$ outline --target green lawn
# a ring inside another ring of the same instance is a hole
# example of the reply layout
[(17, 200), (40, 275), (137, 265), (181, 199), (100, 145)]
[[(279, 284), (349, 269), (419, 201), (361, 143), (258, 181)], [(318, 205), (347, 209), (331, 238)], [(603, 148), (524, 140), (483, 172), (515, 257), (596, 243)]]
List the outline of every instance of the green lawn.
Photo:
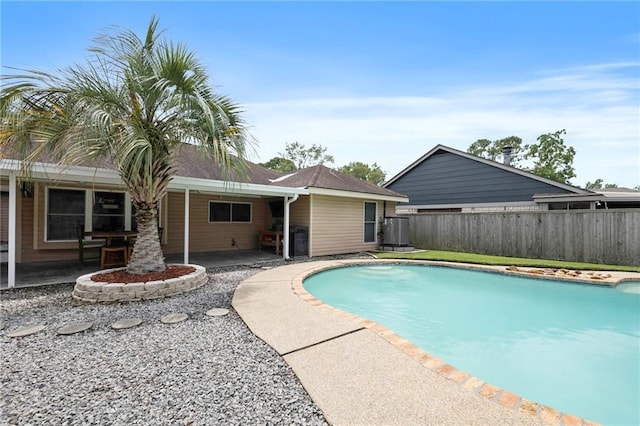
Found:
[(429, 250), (413, 253), (391, 252), (375, 252), (375, 256), (381, 259), (408, 259), (458, 262), (492, 265), (506, 265), (557, 268), (562, 268), (578, 270), (626, 271), (627, 272), (640, 272), (640, 266), (627, 266), (572, 262), (542, 259), (535, 259), (499, 256), (485, 255), (469, 253)]

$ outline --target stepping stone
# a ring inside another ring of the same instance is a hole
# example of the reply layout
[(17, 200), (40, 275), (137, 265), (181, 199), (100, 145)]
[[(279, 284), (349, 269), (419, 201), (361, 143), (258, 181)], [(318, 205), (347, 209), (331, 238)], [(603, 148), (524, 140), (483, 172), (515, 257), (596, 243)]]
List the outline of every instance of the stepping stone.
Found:
[(142, 320), (139, 318), (129, 318), (125, 319), (122, 319), (115, 322), (110, 326), (114, 329), (125, 329), (137, 326), (141, 324)]
[(224, 308), (212, 308), (206, 312), (206, 315), (211, 316), (223, 316), (228, 314), (229, 312), (229, 310)]
[(6, 334), (7, 337), (22, 337), (34, 334), (44, 329), (46, 325), (38, 324), (39, 325), (34, 325), (22, 327), (7, 333)]
[(187, 319), (189, 315), (182, 313), (173, 313), (165, 316), (161, 318), (161, 322), (167, 324), (169, 324), (181, 322)]
[(92, 327), (93, 322), (74, 322), (76, 323), (71, 323), (64, 326), (58, 329), (57, 332), (60, 335), (69, 335), (81, 332), (86, 330)]

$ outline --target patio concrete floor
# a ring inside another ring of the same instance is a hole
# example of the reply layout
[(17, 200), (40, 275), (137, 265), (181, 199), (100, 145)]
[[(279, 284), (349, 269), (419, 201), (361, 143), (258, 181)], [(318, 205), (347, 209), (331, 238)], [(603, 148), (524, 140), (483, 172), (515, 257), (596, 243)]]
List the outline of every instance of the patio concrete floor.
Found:
[[(16, 288), (66, 283), (73, 283), (79, 276), (99, 270), (99, 264), (97, 260), (88, 261), (81, 267), (75, 259), (71, 261), (62, 261), (31, 263), (16, 263)], [(198, 264), (206, 268), (210, 268), (239, 265), (252, 265), (281, 260), (282, 256), (276, 256), (273, 251), (259, 250), (231, 250), (225, 251), (198, 253), (191, 253), (189, 257), (190, 263)], [(7, 289), (7, 263), (0, 263), (0, 290)], [(183, 263), (183, 253), (166, 256), (166, 263)]]

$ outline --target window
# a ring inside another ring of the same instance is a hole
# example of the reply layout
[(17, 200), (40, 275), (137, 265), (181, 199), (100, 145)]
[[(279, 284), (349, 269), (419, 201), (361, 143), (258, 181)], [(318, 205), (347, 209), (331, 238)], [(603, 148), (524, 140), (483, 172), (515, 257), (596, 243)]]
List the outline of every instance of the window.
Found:
[(96, 191), (94, 194), (94, 199), (92, 221), (92, 231), (123, 231), (125, 228), (125, 193)]
[(376, 212), (377, 204), (373, 202), (364, 202), (364, 243), (376, 243)]
[(135, 226), (129, 196), (124, 192), (95, 191), (88, 189), (47, 188), (45, 205), (46, 209), (45, 241), (69, 241), (77, 239), (77, 229), (80, 225), (84, 229), (95, 231), (113, 231), (130, 230), (133, 222)]
[(77, 238), (77, 230), (78, 226), (84, 226), (85, 221), (86, 207), (85, 190), (58, 189), (51, 188), (48, 190), (47, 209), (47, 216), (46, 237), (47, 241), (58, 240), (73, 240)]
[(251, 223), (251, 203), (241, 203), (219, 202), (209, 201), (209, 222), (236, 222)]

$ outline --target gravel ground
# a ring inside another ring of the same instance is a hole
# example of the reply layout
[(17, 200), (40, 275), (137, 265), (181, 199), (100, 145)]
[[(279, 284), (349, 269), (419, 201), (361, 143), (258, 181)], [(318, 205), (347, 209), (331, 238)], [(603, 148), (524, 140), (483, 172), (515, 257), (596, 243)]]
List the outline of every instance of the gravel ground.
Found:
[[(0, 424), (21, 425), (54, 424), (125, 424), (129, 425), (252, 424), (327, 424), (321, 412), (312, 401), (289, 367), (274, 350), (252, 334), (230, 305), (234, 289), (240, 282), (257, 273), (261, 269), (243, 267), (210, 270), (208, 284), (189, 293), (165, 299), (109, 305), (77, 305), (71, 298), (72, 284), (3, 291), (1, 308), (4, 331), (0, 333), (1, 391)], [(55, 333), (59, 327), (74, 321), (93, 321), (93, 328), (75, 335), (61, 336)], [(37, 334), (21, 338), (7, 338), (4, 332), (40, 323), (48, 327)], [(131, 329), (115, 330), (110, 327), (116, 320), (138, 316), (144, 323)], [(167, 325), (160, 322), (160, 318), (169, 313), (187, 313), (189, 318), (181, 323)], [(204, 312), (215, 307), (229, 308), (231, 314), (221, 317), (208, 317)]]

